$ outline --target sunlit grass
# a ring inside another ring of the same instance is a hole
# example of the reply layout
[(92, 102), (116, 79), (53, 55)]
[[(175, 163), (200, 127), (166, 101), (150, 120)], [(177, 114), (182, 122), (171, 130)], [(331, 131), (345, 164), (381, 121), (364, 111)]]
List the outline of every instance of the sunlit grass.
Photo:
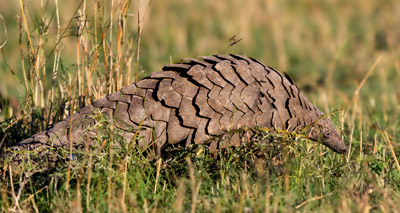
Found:
[[(240, 148), (223, 150), (216, 159), (202, 146), (185, 149), (178, 147), (166, 147), (166, 154), (160, 161), (149, 159), (143, 150), (129, 149), (111, 145), (125, 142), (111, 133), (98, 140), (99, 146), (77, 153), (78, 161), (67, 161), (55, 171), (29, 178), (23, 176), (11, 178), (14, 171), (7, 170), (1, 176), (1, 193), (0, 210), (5, 211), (23, 210), (36, 211), (170, 211), (254, 211), (364, 211), (368, 210), (391, 211), (399, 208), (400, 195), (399, 88), (400, 78), (399, 45), (400, 3), (394, 0), (378, 1), (239, 1), (177, 1), (78, 1), (71, 3), (60, 1), (1, 1), (0, 14), (4, 17), (7, 33), (1, 32), (0, 43), (7, 42), (1, 49), (0, 72), (0, 145), (2, 149), (54, 124), (88, 103), (120, 88), (151, 72), (161, 70), (162, 65), (184, 58), (210, 54), (237, 53), (253, 57), (290, 75), (311, 100), (325, 112), (337, 111), (332, 118), (350, 149), (347, 154), (340, 156), (318, 144), (302, 139), (297, 140), (261, 134), (258, 140)], [(231, 47), (233, 37), (240, 41)], [(258, 145), (261, 140), (268, 141), (267, 145)], [(23, 168), (29, 170), (33, 166), (28, 164)], [(107, 132), (107, 124), (102, 125)]]

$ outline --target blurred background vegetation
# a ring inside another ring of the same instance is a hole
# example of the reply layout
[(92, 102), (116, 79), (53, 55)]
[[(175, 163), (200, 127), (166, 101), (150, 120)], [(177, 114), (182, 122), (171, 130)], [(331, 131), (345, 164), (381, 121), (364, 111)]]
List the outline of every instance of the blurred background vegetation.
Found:
[[(383, 59), (371, 77), (364, 94), (369, 95), (378, 106), (394, 100), (393, 106), (397, 105), (397, 90), (399, 67), (399, 44), (400, 8), (400, 2), (393, 0), (372, 1), (354, 0), (348, 1), (342, 0), (304, 1), (282, 0), (256, 0), (242, 1), (238, 0), (222, 1), (204, 0), (200, 1), (188, 0), (151, 1), (142, 0), (130, 2), (131, 6), (125, 13), (124, 54), (134, 56), (129, 62), (135, 72), (138, 31), (138, 6), (141, 10), (142, 28), (139, 70), (145, 73), (159, 71), (163, 65), (171, 62), (177, 62), (180, 58), (223, 53), (236, 53), (254, 57), (279, 70), (289, 73), (299, 86), (315, 97), (319, 97), (326, 91), (330, 96), (322, 99), (312, 99), (322, 104), (325, 100), (331, 108), (340, 108), (380, 54)], [(77, 32), (79, 21), (85, 19), (82, 35), (94, 33), (94, 25), (99, 23), (94, 14), (98, 9), (98, 1), (86, 1), (86, 17), (78, 19), (77, 9), (83, 10), (83, 1), (59, 1), (59, 26), (57, 22), (55, 1), (39, 0), (34, 1), (24, 0), (26, 19), (34, 50), (39, 52), (46, 61), (43, 73), (51, 77), (56, 44), (60, 52), (60, 61), (57, 82), (65, 72), (75, 72), (77, 68)], [(25, 100), (24, 80), (21, 59), (25, 63), (26, 69), (30, 59), (26, 31), (20, 9), (20, 1), (1, 1), (0, 13), (7, 30), (6, 36), (2, 25), (0, 43), (7, 42), (2, 48), (2, 57), (0, 61), (0, 93), (3, 98), (16, 98), (19, 103)], [(112, 22), (114, 27), (112, 35), (108, 32), (105, 39), (117, 53), (117, 42), (111, 40), (117, 35), (119, 10), (112, 17), (110, 13), (111, 1), (101, 1), (104, 13), (102, 23), (104, 27)], [(240, 42), (230, 47), (232, 36)], [(96, 44), (88, 45), (87, 51), (94, 51)], [(126, 1), (113, 1), (115, 8)], [(61, 38), (57, 38), (58, 25), (62, 33)], [(18, 39), (22, 39), (22, 51)], [(52, 86), (47, 82), (46, 89)], [(123, 70), (129, 64), (124, 64)], [(38, 46), (44, 47), (37, 50)], [(342, 98), (335, 99), (338, 95)], [(388, 95), (378, 95), (384, 93)], [(391, 100), (381, 100), (387, 98)]]
[[(182, 58), (204, 55), (235, 53), (253, 57), (283, 72), (287, 72), (312, 101), (326, 112), (354, 107), (360, 114), (365, 107), (377, 113), (371, 114), (371, 122), (378, 120), (396, 122), (399, 114), (400, 78), (399, 49), (400, 2), (393, 0), (372, 1), (356, 0), (347, 1), (343, 0), (304, 1), (282, 0), (215, 1), (211, 0), (127, 1), (69, 1), (31, 0), (11, 1), (0, 0), (0, 12), (2, 16), (0, 44), (6, 43), (1, 49), (0, 70), (0, 101), (2, 108), (0, 121), (28, 115), (42, 118), (36, 128), (31, 125), (32, 132), (43, 129), (63, 118), (67, 113), (64, 108), (77, 108), (135, 81), (137, 72), (140, 79), (151, 72), (160, 71), (164, 64), (178, 62)], [(357, 98), (351, 101), (357, 87), (380, 55), (381, 60), (361, 90), (356, 92)]]
[[(234, 53), (254, 57), (264, 63), (290, 75), (310, 100), (325, 112), (338, 111), (336, 121), (347, 144), (352, 147), (346, 157), (346, 163), (364, 156), (373, 156), (378, 160), (364, 176), (370, 181), (377, 177), (378, 185), (388, 180), (386, 174), (398, 182), (400, 170), (395, 174), (395, 161), (399, 156), (399, 146), (400, 52), (400, 0), (301, 0), (177, 0), (159, 1), (140, 0), (132, 1), (120, 0), (88, 1), (26, 0), (12, 1), (0, 0), (0, 43), (1, 47), (0, 66), (0, 118), (1, 126), (0, 142), (13, 143), (37, 131), (45, 129), (80, 107), (155, 71), (160, 71), (164, 64), (176, 62), (183, 58), (205, 55)], [(354, 171), (364, 171), (362, 164), (347, 169)], [(386, 197), (386, 192), (380, 191), (377, 196)], [(393, 197), (392, 203), (382, 205), (392, 205), (400, 197)], [(355, 179), (350, 179), (346, 187), (351, 185)], [(389, 142), (393, 142), (394, 150), (390, 149)], [(370, 171), (380, 171), (371, 176)]]

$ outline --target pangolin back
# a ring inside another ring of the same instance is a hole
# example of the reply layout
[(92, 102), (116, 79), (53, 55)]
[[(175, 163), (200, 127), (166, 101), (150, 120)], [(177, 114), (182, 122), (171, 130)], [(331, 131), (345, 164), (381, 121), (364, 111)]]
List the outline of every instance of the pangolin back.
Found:
[[(138, 146), (143, 148), (155, 143), (159, 152), (165, 143), (173, 144), (186, 141), (186, 145), (195, 144), (203, 144), (213, 137), (234, 129), (260, 127), (291, 131), (298, 131), (307, 126), (311, 126), (307, 131), (309, 138), (313, 140), (319, 140), (338, 153), (346, 152), (346, 147), (329, 119), (307, 99), (290, 78), (254, 59), (232, 54), (230, 55), (218, 55), (196, 59), (183, 59), (182, 63), (163, 66), (163, 71), (154, 73), (147, 77), (101, 99), (94, 101), (92, 105), (83, 108), (73, 115), (54, 125), (51, 129), (38, 133), (16, 145), (14, 148), (19, 148), (27, 147), (31, 149), (42, 147), (69, 147), (70, 138), (75, 147), (80, 142), (89, 140), (97, 133), (93, 131), (85, 131), (95, 124), (93, 113), (95, 109), (107, 115), (117, 129), (123, 130), (121, 134), (127, 142), (131, 141), (137, 130), (140, 137), (136, 142)], [(237, 135), (232, 135), (231, 146), (239, 146), (241, 141)], [(215, 152), (219, 142), (214, 141), (209, 147)], [(72, 131), (69, 129), (72, 122)]]

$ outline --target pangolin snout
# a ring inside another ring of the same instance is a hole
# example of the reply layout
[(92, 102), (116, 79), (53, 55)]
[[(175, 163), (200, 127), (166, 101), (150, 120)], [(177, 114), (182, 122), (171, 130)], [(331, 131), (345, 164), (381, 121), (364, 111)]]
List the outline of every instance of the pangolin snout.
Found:
[(337, 153), (342, 154), (343, 154), (347, 152), (347, 148), (344, 142), (339, 138), (333, 138), (330, 140), (322, 140), (322, 142), (323, 144), (331, 149)]

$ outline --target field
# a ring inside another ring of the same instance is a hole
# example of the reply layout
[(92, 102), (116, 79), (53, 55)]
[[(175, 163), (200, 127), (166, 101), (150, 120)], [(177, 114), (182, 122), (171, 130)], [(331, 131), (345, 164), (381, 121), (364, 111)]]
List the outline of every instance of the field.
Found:
[[(12, 171), (3, 169), (0, 179), (0, 211), (5, 212), (23, 211), (148, 212), (291, 212), (295, 211), (340, 212), (398, 212), (400, 208), (400, 68), (400, 1), (332, 0), (313, 1), (275, 0), (224, 0), (115, 1), (111, 0), (37, 1), (21, 0), (12, 2), (0, 0), (0, 19), (0, 157), (6, 148), (39, 131), (46, 129), (76, 110), (153, 72), (161, 70), (162, 66), (185, 58), (205, 55), (234, 53), (253, 57), (278, 70), (288, 73), (311, 101), (326, 113), (333, 112), (331, 117), (349, 149), (345, 155), (336, 154), (320, 144), (306, 140), (271, 135), (261, 132), (259, 140), (272, 140), (273, 147), (259, 147), (256, 141), (240, 148), (222, 151), (216, 161), (207, 151), (207, 147), (201, 146), (183, 150), (175, 149), (167, 150), (166, 157), (159, 160), (148, 159), (140, 150), (118, 149), (111, 145), (119, 141), (110, 134), (106, 145), (81, 153), (82, 161), (75, 161), (49, 174), (27, 178), (23, 176), (13, 178)], [(256, 153), (261, 150), (265, 153), (263, 158), (257, 158)], [(25, 165), (27, 170), (34, 169), (29, 165)]]

